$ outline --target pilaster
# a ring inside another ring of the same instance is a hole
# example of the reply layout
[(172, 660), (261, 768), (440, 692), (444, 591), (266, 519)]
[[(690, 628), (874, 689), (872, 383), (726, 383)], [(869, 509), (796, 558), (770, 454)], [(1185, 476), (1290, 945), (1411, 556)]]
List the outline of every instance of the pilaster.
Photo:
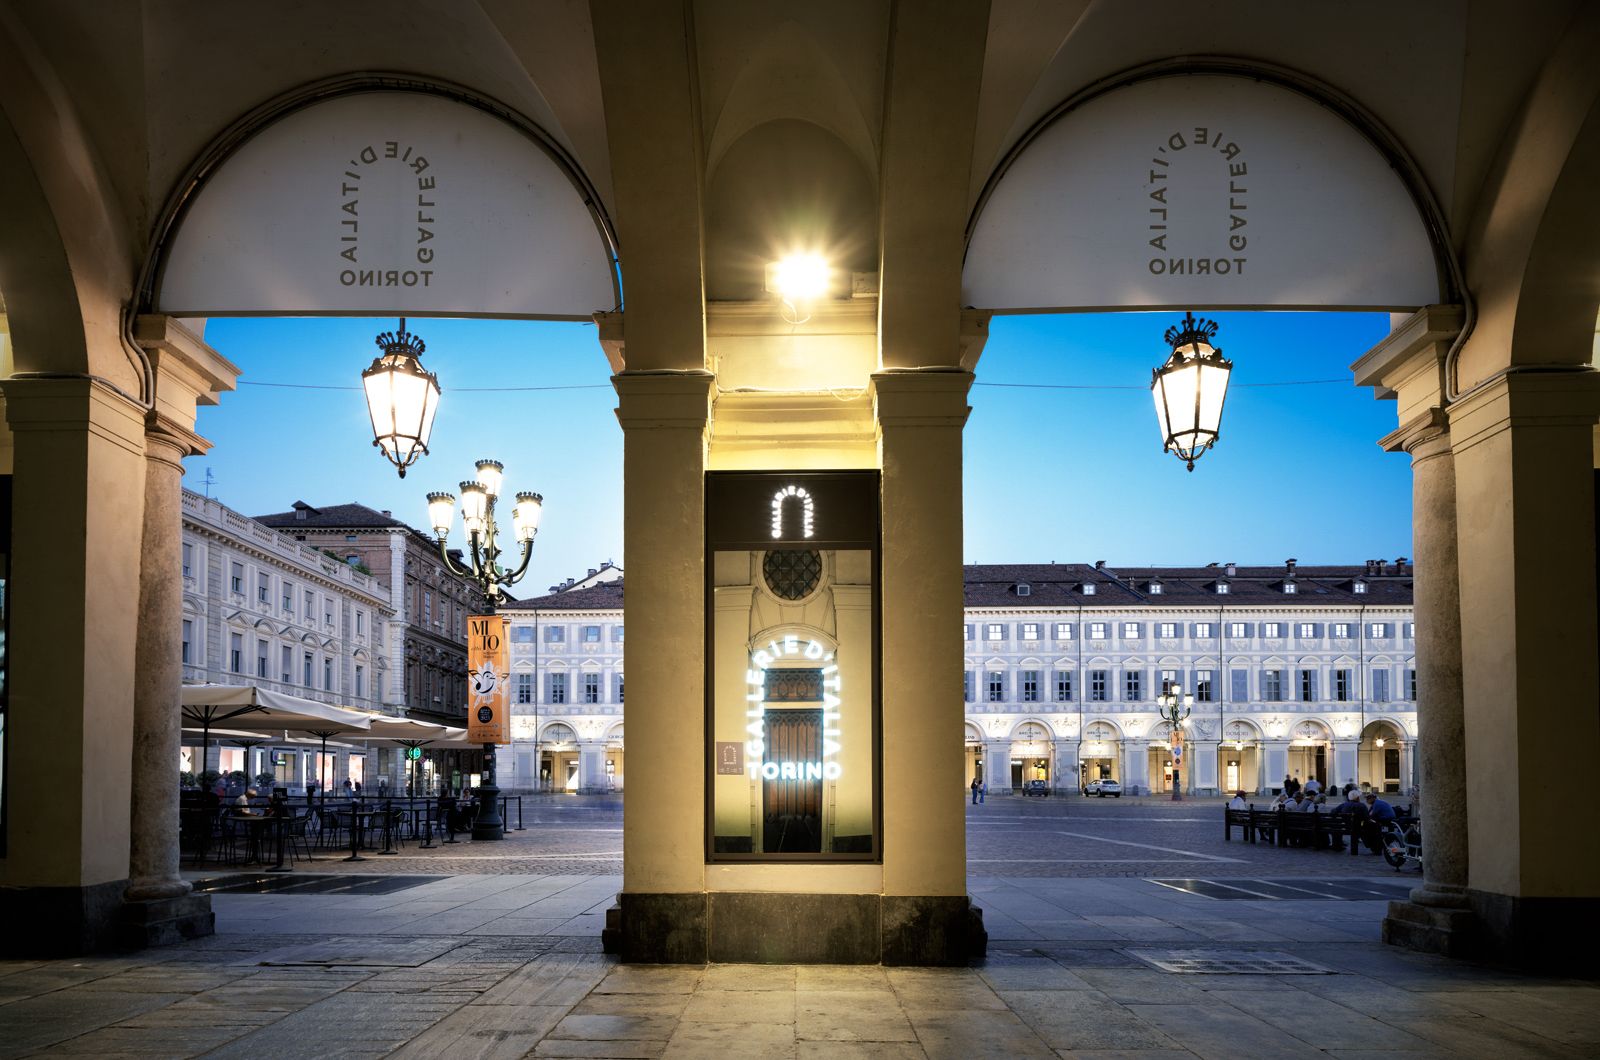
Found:
[[(1526, 960), (1567, 951), (1573, 923), (1595, 923), (1594, 908), (1600, 896), (1600, 855), (1591, 844), (1571, 842), (1570, 830), (1537, 793), (1544, 744), (1555, 734), (1570, 746), (1589, 747), (1600, 741), (1600, 717), (1593, 692), (1600, 680), (1596, 622), (1595, 511), (1592, 428), (1600, 414), (1600, 374), (1585, 371), (1508, 374), (1453, 405), (1449, 415), (1460, 537), (1460, 586), (1466, 806), (1469, 829), (1468, 895), (1482, 918), (1485, 947)], [(1419, 748), (1427, 769), (1429, 736)]]

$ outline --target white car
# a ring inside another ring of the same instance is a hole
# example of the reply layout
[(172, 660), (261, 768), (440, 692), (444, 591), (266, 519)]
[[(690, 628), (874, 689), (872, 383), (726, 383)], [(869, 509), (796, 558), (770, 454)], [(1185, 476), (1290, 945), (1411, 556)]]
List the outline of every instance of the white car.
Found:
[(1121, 793), (1120, 785), (1117, 781), (1106, 779), (1089, 781), (1084, 790), (1085, 796), (1096, 795), (1103, 798), (1109, 795), (1113, 797), (1120, 797)]

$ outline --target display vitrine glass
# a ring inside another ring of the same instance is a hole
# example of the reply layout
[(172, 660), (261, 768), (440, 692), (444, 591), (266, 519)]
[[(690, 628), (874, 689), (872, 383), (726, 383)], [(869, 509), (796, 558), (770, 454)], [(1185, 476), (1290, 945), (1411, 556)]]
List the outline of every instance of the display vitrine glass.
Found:
[(708, 857), (712, 860), (874, 859), (878, 852), (878, 653), (876, 473), (714, 473), (708, 476), (708, 708), (709, 756)]

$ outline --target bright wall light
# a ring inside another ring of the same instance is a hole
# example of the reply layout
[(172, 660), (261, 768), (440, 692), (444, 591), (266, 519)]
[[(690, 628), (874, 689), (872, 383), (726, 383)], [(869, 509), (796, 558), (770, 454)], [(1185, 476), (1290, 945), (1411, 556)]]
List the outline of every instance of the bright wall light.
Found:
[(830, 285), (832, 270), (819, 254), (790, 256), (768, 265), (766, 272), (766, 289), (793, 303), (807, 301), (820, 297), (826, 293)]

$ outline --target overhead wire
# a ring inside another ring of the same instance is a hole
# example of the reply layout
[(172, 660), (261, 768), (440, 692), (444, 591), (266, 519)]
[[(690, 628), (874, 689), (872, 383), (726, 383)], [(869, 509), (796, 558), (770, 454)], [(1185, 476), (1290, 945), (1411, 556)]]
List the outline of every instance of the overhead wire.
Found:
[[(1069, 389), (1096, 390), (1149, 390), (1148, 386), (1136, 385), (1047, 384), (1031, 383), (1012, 383), (977, 381), (972, 385), (1013, 388)], [(611, 384), (582, 384), (576, 385), (533, 387), (441, 388), (441, 392), (517, 392), (583, 389), (612, 389)], [(301, 384), (247, 380), (238, 380), (239, 385), (264, 386), (288, 388), (359, 391), (362, 387)], [(1350, 383), (1350, 379), (1328, 379), (1250, 383), (1231, 383), (1230, 388), (1310, 385), (1341, 383)], [(727, 392), (769, 392), (756, 388), (746, 387)], [(778, 394), (784, 391), (772, 390)]]

